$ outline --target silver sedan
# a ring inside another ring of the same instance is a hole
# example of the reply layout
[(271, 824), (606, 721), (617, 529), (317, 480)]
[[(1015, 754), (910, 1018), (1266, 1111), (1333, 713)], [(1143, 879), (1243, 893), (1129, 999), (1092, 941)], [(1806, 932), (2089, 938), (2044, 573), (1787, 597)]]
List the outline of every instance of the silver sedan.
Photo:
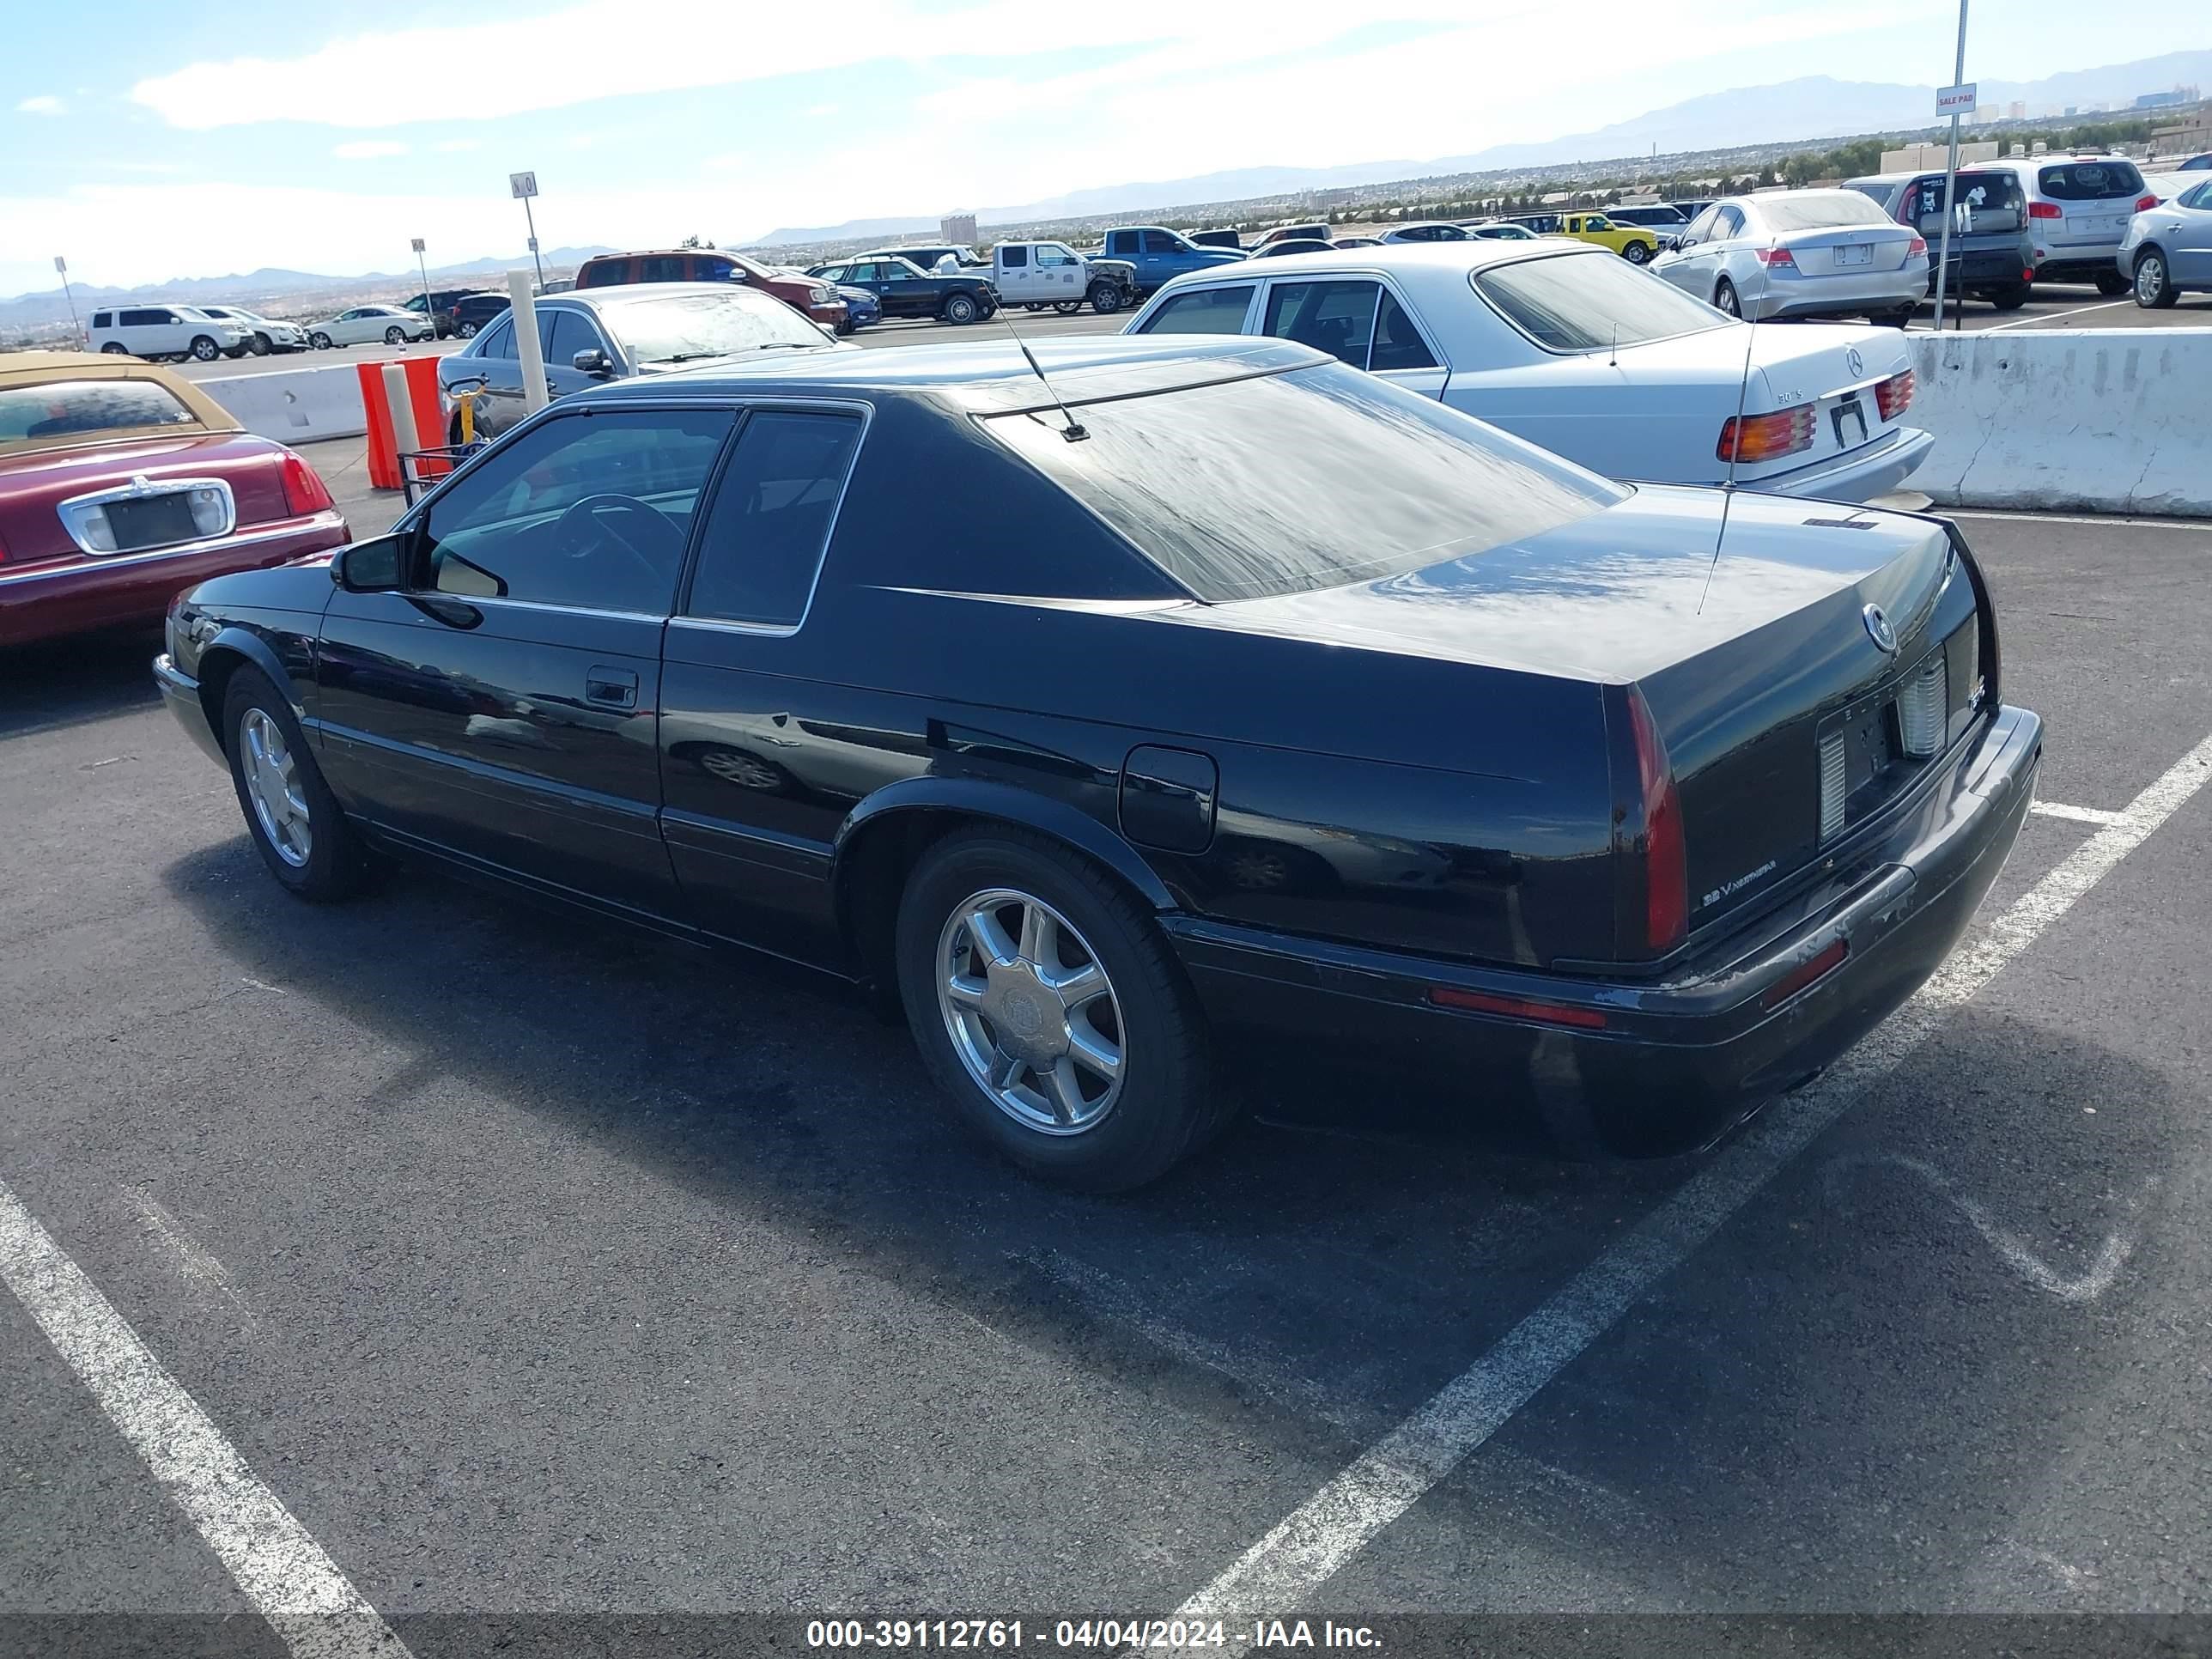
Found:
[(2119, 273), (2131, 280), (2136, 303), (2146, 309), (2171, 307), (2185, 291), (2212, 291), (2212, 179), (2185, 189), (2175, 199), (2134, 215), (2116, 258)]
[(1832, 189), (1780, 191), (1721, 199), (1711, 204), (1679, 235), (1674, 249), (1655, 258), (1649, 267), (1656, 275), (1728, 313), (1757, 320), (1781, 318), (1865, 316), (1899, 323), (1909, 319), (1927, 291), (1929, 265), (1927, 243), (1914, 229), (1894, 223), (1877, 204), (1856, 190)]

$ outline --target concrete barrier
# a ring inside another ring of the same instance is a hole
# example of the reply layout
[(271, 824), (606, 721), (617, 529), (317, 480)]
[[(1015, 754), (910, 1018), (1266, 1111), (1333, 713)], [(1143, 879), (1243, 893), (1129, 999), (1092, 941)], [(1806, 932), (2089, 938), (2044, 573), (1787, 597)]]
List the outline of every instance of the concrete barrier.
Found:
[(280, 441), (296, 443), (364, 435), (368, 430), (356, 364), (345, 362), (331, 366), (215, 379), (200, 382), (201, 388), (251, 431)]
[(1936, 446), (1906, 484), (1943, 505), (2212, 517), (2212, 329), (2147, 327), (2125, 330), (2002, 330), (1954, 334), (1910, 333), (1917, 387), (1908, 420), (1933, 432)]

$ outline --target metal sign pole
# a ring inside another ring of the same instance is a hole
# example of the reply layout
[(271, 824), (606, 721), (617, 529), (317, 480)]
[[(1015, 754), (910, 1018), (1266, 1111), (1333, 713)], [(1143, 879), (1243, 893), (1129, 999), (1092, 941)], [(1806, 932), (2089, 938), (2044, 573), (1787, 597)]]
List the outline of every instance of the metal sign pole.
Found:
[(534, 170), (510, 174), (510, 189), (513, 197), (525, 204), (529, 246), (536, 271), (538, 288), (543, 289), (544, 280), (538, 237), (535, 233), (534, 216), (531, 204), (538, 191)]
[[(1949, 149), (1944, 192), (1942, 198), (1944, 217), (1941, 239), (1935, 301), (1934, 328), (1940, 332), (1943, 325), (1951, 231), (1955, 215), (1955, 181), (1959, 162), (1960, 114), (1954, 108), (1950, 118)], [(1963, 85), (1968, 0), (1960, 0), (1954, 88)]]
[(65, 258), (56, 255), (54, 261), (55, 270), (61, 275), (64, 289), (65, 298), (71, 318), (73, 338), (80, 346), (87, 343), (74, 306), (73, 289), (68, 277)]
[(418, 270), (423, 283), (423, 306), (426, 319), (432, 320), (434, 326), (434, 342), (435, 337), (434, 324), (435, 312), (428, 283), (425, 254), (425, 239), (418, 237), (411, 239), (411, 249), (416, 255), (418, 261)]

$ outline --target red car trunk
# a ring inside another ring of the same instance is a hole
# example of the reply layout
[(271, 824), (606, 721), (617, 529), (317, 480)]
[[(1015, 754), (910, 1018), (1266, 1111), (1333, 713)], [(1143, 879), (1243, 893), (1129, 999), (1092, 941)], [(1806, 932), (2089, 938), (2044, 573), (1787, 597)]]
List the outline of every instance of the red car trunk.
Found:
[(65, 529), (57, 509), (64, 500), (143, 477), (157, 482), (165, 477), (220, 478), (231, 486), (240, 528), (295, 517), (283, 486), (283, 447), (268, 440), (244, 433), (195, 434), (0, 459), (0, 562), (10, 571), (49, 560), (84, 558)]

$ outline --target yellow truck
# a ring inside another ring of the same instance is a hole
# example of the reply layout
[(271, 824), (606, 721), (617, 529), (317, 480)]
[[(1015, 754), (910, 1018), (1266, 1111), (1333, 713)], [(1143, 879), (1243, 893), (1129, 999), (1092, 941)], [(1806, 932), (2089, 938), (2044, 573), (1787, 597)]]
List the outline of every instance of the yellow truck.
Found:
[(1607, 247), (1638, 265), (1645, 265), (1658, 250), (1657, 234), (1648, 227), (1617, 224), (1601, 211), (1565, 212), (1558, 216), (1559, 226), (1556, 234)]

